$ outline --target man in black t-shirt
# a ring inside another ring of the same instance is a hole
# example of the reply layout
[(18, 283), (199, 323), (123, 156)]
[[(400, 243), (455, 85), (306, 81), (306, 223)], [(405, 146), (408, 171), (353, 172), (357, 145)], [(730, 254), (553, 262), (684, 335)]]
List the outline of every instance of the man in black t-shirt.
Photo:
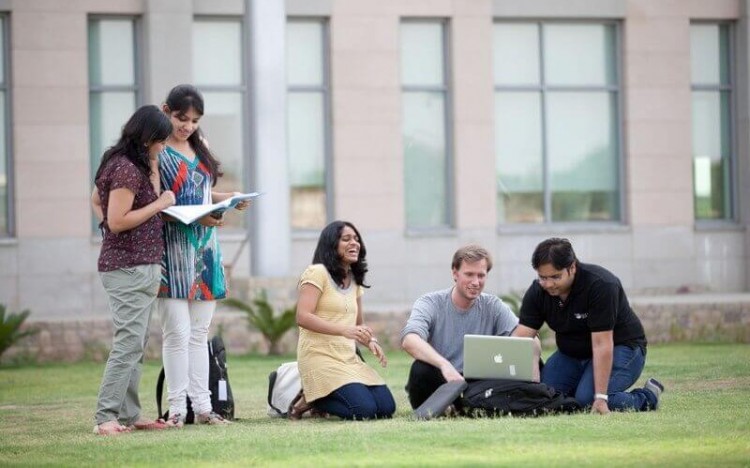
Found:
[(599, 266), (579, 262), (568, 239), (551, 238), (539, 243), (532, 256), (532, 267), (536, 270), (538, 277), (524, 295), (520, 313), (520, 323), (512, 335), (534, 337), (545, 322), (556, 334), (557, 351), (548, 359), (541, 372), (542, 382), (576, 399), (583, 406), (592, 406), (592, 412), (604, 414), (612, 410), (631, 410), (644, 411), (657, 409), (663, 385), (653, 378), (648, 380), (644, 387), (625, 392), (639, 379), (645, 363), (647, 342), (642, 324), (631, 308), (619, 279), (607, 270)]

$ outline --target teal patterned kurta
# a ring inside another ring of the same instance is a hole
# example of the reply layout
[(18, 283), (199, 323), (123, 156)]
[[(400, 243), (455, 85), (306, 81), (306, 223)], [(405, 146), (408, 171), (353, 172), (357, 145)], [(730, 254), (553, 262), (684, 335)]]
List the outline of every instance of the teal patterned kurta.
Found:
[[(158, 297), (207, 301), (226, 298), (225, 280), (221, 254), (215, 228), (200, 225), (197, 221), (189, 225), (177, 222), (164, 222), (165, 252), (162, 262), (162, 280)], [(177, 205), (211, 204), (211, 193), (212, 181), (208, 169), (202, 164), (197, 156), (191, 161), (170, 146), (160, 154), (159, 163), (162, 189), (174, 191)]]

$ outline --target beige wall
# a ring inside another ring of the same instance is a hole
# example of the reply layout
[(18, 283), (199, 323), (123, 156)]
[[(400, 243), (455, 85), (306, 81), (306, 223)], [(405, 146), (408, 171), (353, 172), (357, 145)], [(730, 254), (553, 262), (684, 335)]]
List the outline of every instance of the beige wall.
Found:
[[(747, 206), (741, 223), (707, 229), (694, 227), (692, 193), (689, 24), (691, 19), (738, 19), (739, 135), (748, 135), (746, 2), (738, 0), (688, 1), (616, 0), (582, 0), (563, 2), (552, 0), (286, 0), (288, 15), (330, 15), (335, 217), (353, 221), (362, 232), (369, 251), (371, 288), (366, 299), (371, 304), (408, 304), (425, 291), (450, 286), (449, 256), (463, 243), (477, 241), (491, 248), (497, 260), (487, 290), (495, 293), (525, 289), (533, 278), (528, 258), (537, 242), (551, 235), (569, 236), (583, 260), (600, 263), (613, 270), (631, 291), (673, 291), (683, 286), (720, 291), (747, 291)], [(0, 301), (13, 309), (30, 308), (36, 318), (108, 316), (96, 269), (99, 244), (90, 236), (87, 60), (86, 19), (91, 13), (122, 13), (143, 15), (144, 93), (146, 102), (160, 103), (170, 86), (191, 79), (190, 28), (193, 14), (243, 15), (243, 0), (112, 0), (108, 1), (0, 0), (0, 10), (11, 13), (12, 131), (16, 211), (16, 237), (0, 240)], [(622, 20), (624, 188), (626, 223), (610, 227), (536, 226), (523, 228), (496, 227), (491, 46), (493, 18), (598, 18)], [(450, 22), (451, 87), (456, 229), (428, 235), (407, 232), (405, 226), (398, 25), (404, 17), (448, 18)], [(298, 233), (293, 237), (289, 275), (296, 276), (310, 261), (317, 236)], [(230, 261), (240, 246), (237, 234), (223, 234), (225, 258)], [(740, 174), (748, 174), (747, 142), (740, 140)], [(249, 260), (245, 246), (235, 276), (248, 275)], [(738, 177), (741, 200), (747, 199), (749, 177)]]

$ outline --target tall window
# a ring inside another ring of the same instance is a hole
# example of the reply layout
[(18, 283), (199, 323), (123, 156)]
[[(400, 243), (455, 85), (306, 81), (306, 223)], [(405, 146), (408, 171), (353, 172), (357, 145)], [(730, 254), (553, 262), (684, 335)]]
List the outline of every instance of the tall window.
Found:
[(138, 75), (137, 71), (136, 20), (130, 17), (90, 17), (88, 31), (89, 106), (89, 125), (91, 177), (93, 187), (93, 179), (104, 151), (115, 143), (120, 136), (121, 128), (135, 110), (139, 99)]
[(12, 235), (12, 209), (13, 205), (12, 194), (12, 185), (10, 181), (12, 170), (9, 147), (9, 102), (8, 95), (9, 91), (8, 80), (8, 43), (7, 16), (0, 15), (0, 237)]
[(721, 23), (694, 23), (690, 27), (691, 46), (692, 118), (693, 167), (694, 171), (694, 207), (696, 220), (720, 220), (733, 218), (732, 196), (733, 134), (732, 128), (733, 116), (733, 89), (731, 63), (731, 33), (729, 24)]
[(287, 109), (288, 113), (287, 128), (287, 144), (290, 179), (291, 225), (293, 229), (319, 229), (325, 226), (331, 211), (331, 198), (326, 191), (329, 186), (330, 168), (329, 76), (327, 62), (328, 37), (325, 20), (316, 19), (290, 19), (287, 24), (286, 34), (287, 62)]
[(402, 98), (402, 126), (404, 161), (406, 220), (407, 227), (415, 229), (449, 227), (452, 223), (452, 215), (449, 205), (452, 194), (452, 185), (450, 181), (450, 159), (448, 119), (449, 100), (448, 67), (446, 56), (446, 24), (441, 21), (403, 21), (400, 30)]
[[(207, 140), (212, 153), (219, 159), (224, 176), (220, 178), (215, 188), (219, 191), (245, 191), (245, 162), (244, 119), (245, 85), (243, 75), (242, 46), (243, 40), (242, 23), (240, 19), (230, 18), (195, 18), (193, 25), (193, 75), (194, 83), (201, 91), (204, 97), (204, 115), (201, 119), (200, 126)], [(228, 226), (241, 227), (244, 223), (242, 213), (231, 209), (226, 216)]]
[(493, 38), (495, 105), (495, 141), (497, 196), (497, 218), (500, 223), (525, 223), (603, 221), (620, 220), (620, 137), (619, 84), (617, 59), (618, 37), (616, 24), (499, 22), (494, 25)]

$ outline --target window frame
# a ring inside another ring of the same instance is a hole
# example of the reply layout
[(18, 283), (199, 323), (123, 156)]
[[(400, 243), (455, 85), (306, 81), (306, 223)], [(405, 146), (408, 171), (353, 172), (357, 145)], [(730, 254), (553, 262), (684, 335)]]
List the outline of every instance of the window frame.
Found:
[[(443, 60), (442, 67), (443, 81), (442, 85), (407, 85), (402, 82), (399, 75), (400, 87), (400, 98), (403, 103), (403, 96), (409, 92), (441, 93), (444, 101), (444, 110), (442, 118), (445, 132), (445, 200), (443, 201), (446, 212), (444, 224), (433, 226), (409, 226), (408, 213), (406, 205), (406, 171), (404, 170), (403, 186), (404, 190), (404, 222), (407, 235), (453, 233), (456, 229), (456, 186), (454, 178), (455, 167), (454, 132), (454, 124), (453, 67), (453, 58), (451, 53), (452, 33), (450, 18), (440, 17), (400, 17), (399, 22), (399, 61), (403, 53), (400, 40), (401, 27), (405, 24), (440, 24), (442, 34), (441, 49)], [(405, 168), (406, 164), (402, 137), (401, 142), (403, 158), (401, 166)], [(401, 113), (401, 120), (403, 126), (403, 113)]]
[[(322, 43), (322, 84), (318, 86), (310, 85), (293, 85), (286, 82), (286, 95), (293, 93), (320, 93), (323, 101), (323, 109), (324, 169), (326, 225), (336, 219), (334, 211), (335, 202), (333, 140), (332, 107), (331, 98), (332, 93), (331, 82), (330, 18), (325, 16), (309, 16), (289, 15), (286, 19), (285, 29), (291, 22), (310, 23), (317, 23), (321, 25)], [(293, 233), (319, 233), (324, 226), (317, 228), (294, 228), (291, 217), (289, 221)], [(290, 182), (290, 204), (292, 186)]]
[[(528, 18), (519, 19), (494, 17), (493, 28), (499, 24), (525, 24), (536, 25), (538, 29), (539, 65), (539, 85), (499, 85), (495, 83), (493, 69), (493, 98), (500, 92), (538, 92), (540, 97), (542, 166), (543, 213), (544, 221), (537, 223), (521, 223), (497, 221), (496, 229), (500, 232), (522, 230), (527, 231), (537, 228), (546, 229), (550, 226), (587, 230), (603, 227), (619, 227), (627, 224), (629, 217), (627, 210), (625, 187), (626, 175), (624, 144), (625, 137), (624, 127), (623, 50), (622, 21), (614, 19), (554, 19)], [(556, 92), (605, 92), (610, 95), (614, 94), (614, 101), (617, 106), (614, 124), (618, 131), (615, 144), (617, 160), (614, 165), (618, 172), (616, 177), (619, 215), (615, 219), (600, 221), (552, 221), (552, 193), (550, 189), (551, 180), (549, 156), (547, 94)], [(612, 26), (614, 35), (613, 51), (614, 78), (616, 82), (611, 85), (550, 85), (546, 83), (544, 53), (545, 25), (591, 25)], [(497, 185), (495, 185), (495, 206), (497, 211)], [(497, 176), (497, 165), (494, 172)]]
[(0, 14), (0, 23), (2, 23), (3, 57), (3, 74), (0, 81), (0, 89), (5, 95), (5, 107), (0, 110), (6, 120), (2, 129), (5, 133), (5, 143), (6, 159), (5, 163), (6, 191), (6, 229), (0, 232), (0, 239), (11, 239), (16, 237), (15, 198), (15, 177), (11, 177), (14, 171), (12, 119), (12, 82), (10, 45), (11, 37), (11, 22), (9, 13), (4, 12)]
[[(691, 77), (690, 83), (691, 101), (694, 92), (707, 91), (721, 93), (726, 91), (729, 95), (728, 101), (729, 105), (729, 146), (730, 154), (726, 159), (729, 175), (726, 180), (731, 186), (727, 192), (728, 196), (727, 204), (729, 213), (725, 217), (718, 219), (697, 219), (695, 205), (693, 209), (693, 219), (696, 228), (712, 229), (736, 225), (739, 221), (739, 202), (740, 198), (739, 193), (738, 155), (739, 149), (737, 126), (738, 98), (737, 86), (738, 82), (736, 58), (737, 48), (737, 26), (735, 21), (725, 20), (691, 19), (689, 26), (700, 25), (726, 26), (728, 39), (727, 61), (728, 65), (728, 85), (716, 85), (694, 84)], [(694, 167), (691, 173), (691, 194), (694, 203), (696, 195), (695, 190)], [(691, 144), (691, 166), (695, 161)]]

